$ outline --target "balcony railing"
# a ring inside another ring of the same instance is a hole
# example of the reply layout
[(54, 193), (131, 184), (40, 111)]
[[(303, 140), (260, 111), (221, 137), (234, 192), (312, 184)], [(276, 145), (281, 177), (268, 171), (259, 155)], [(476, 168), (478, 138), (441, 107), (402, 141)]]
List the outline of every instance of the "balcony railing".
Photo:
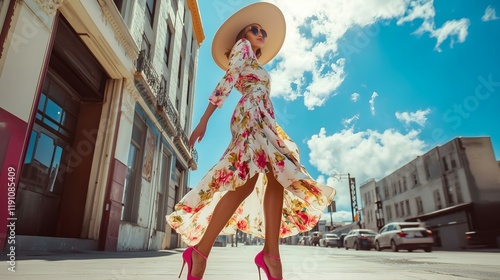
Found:
[(143, 72), (146, 78), (146, 80), (149, 86), (153, 92), (153, 94), (158, 93), (160, 89), (160, 79), (158, 75), (152, 66), (151, 63), (148, 58), (145, 54), (145, 50), (141, 50), (137, 61), (137, 71), (139, 72)]
[(144, 50), (142, 50), (139, 55), (137, 62), (137, 71), (135, 77), (135, 84), (141, 95), (148, 103), (150, 105), (157, 108), (159, 122), (168, 134), (174, 138), (174, 143), (192, 170), (196, 170), (198, 157), (197, 151), (189, 148), (189, 143), (188, 138), (184, 130), (180, 124), (180, 119), (177, 112), (168, 97), (168, 91), (162, 84), (160, 79), (146, 55)]

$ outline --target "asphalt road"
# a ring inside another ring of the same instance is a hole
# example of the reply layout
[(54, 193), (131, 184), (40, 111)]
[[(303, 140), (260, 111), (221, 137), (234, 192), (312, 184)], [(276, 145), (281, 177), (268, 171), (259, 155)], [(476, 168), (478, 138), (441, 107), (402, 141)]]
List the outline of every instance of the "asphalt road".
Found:
[[(281, 245), (285, 280), (355, 279), (359, 280), (382, 279), (386, 280), (393, 279), (461, 279), (500, 279), (500, 250), (455, 252), (439, 251), (428, 253), (417, 251), (410, 253), (406, 251), (394, 252), (388, 251), (362, 251), (294, 245)], [(177, 279), (181, 264), (181, 249), (152, 252), (87, 252), (61, 253), (47, 252), (15, 254), (15, 273), (8, 270), (11, 266), (5, 253), (1, 256), (3, 261), (0, 267), (0, 279), (66, 279), (73, 280), (88, 279), (92, 280), (111, 279)], [(204, 280), (224, 280), (228, 279), (247, 280), (258, 280), (257, 269), (253, 262), (254, 255), (260, 250), (262, 246), (240, 246), (238, 247), (214, 247), (209, 259), (208, 267)], [(181, 279), (186, 279), (186, 268)]]

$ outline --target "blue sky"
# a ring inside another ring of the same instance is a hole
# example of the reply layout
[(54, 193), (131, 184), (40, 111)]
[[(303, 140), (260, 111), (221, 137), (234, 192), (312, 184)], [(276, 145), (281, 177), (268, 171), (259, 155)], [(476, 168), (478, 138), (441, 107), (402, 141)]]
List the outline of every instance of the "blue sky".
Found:
[[(500, 52), (500, 14), (498, 1), (488, 0), (471, 1), (393, 0), (368, 1), (364, 0), (315, 0), (307, 3), (297, 0), (277, 0), (272, 2), (282, 9), (287, 21), (287, 34), (284, 45), (279, 55), (265, 67), (270, 72), (272, 80), (272, 98), (278, 122), (301, 149), (301, 162), (316, 180), (337, 188), (335, 221), (351, 220), (348, 182), (332, 175), (350, 173), (356, 180), (358, 186), (370, 178), (379, 180), (421, 154), (456, 137), (490, 136), (496, 158), (500, 159)], [(213, 62), (211, 52), (212, 37), (225, 19), (241, 8), (256, 1), (238, 0), (216, 0), (212, 1), (198, 1), (206, 38), (200, 49), (193, 122), (193, 129), (207, 106), (207, 99), (224, 73)], [(219, 159), (230, 141), (229, 120), (240, 95), (235, 89), (222, 108), (216, 111), (210, 121), (203, 141), (195, 145), (199, 155), (197, 170), (190, 173), (190, 186), (194, 187), (202, 177)]]

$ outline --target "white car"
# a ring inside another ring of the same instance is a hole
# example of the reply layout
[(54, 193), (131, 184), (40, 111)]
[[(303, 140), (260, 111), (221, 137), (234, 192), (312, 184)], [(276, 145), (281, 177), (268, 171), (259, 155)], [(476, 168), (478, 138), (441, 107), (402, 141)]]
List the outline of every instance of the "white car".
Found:
[(339, 238), (337, 235), (338, 234), (331, 233), (327, 233), (323, 235), (319, 242), (319, 246), (324, 247), (336, 247), (338, 246)]
[(431, 252), (434, 241), (431, 231), (424, 227), (418, 222), (392, 222), (394, 223), (389, 223), (384, 226), (375, 237), (375, 248), (379, 251), (385, 248), (391, 248), (393, 252), (397, 252), (401, 249), (405, 249), (411, 252), (418, 249), (422, 249), (426, 252)]

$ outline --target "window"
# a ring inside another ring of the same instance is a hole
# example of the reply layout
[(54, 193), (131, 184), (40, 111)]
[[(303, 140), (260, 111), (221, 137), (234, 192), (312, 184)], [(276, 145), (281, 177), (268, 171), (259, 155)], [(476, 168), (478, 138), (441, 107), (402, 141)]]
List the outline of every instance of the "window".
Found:
[(442, 205), (441, 198), (439, 190), (435, 190), (434, 192), (434, 196), (435, 206), (437, 210), (442, 209)]
[(406, 207), (407, 212), (406, 210), (406, 212), (408, 216), (412, 216), (411, 215), (410, 203), (409, 200), (407, 200), (405, 201)]
[(179, 60), (178, 75), (177, 87), (178, 87), (176, 98), (176, 103), (175, 105), (178, 112), (180, 112), (181, 108), (182, 90), (182, 85), (181, 87), (182, 81), (182, 74), (183, 66), (182, 68), (184, 61), (182, 55)]
[(62, 194), (63, 185), (64, 185), (65, 174), (72, 171), (75, 164), (71, 162), (72, 154), (71, 145), (77, 125), (77, 117), (79, 113), (79, 105), (77, 101), (72, 98), (52, 76), (49, 71), (40, 98), (35, 121), (29, 142), (22, 172), (22, 180), (28, 184), (33, 186), (43, 193), (47, 192), (58, 195)]
[(404, 216), (402, 217), (406, 216), (405, 213), (405, 206), (403, 201), (401, 201), (400, 204), (401, 212), (401, 216)]
[(464, 203), (463, 196), (460, 183), (459, 182), (458, 180), (455, 184), (455, 188), (457, 199), (457, 203), (463, 203), (463, 201)]
[(407, 189), (407, 183), (406, 176), (403, 176), (403, 189), (406, 193)]
[(166, 34), (166, 38), (164, 50), (165, 57), (164, 58), (165, 63), (167, 67), (169, 67), (171, 43), (172, 39), (172, 32), (170, 26), (171, 25), (168, 25)]
[(171, 166), (171, 158), (166, 147), (163, 147), (163, 150), (161, 162), (161, 166), (160, 183), (158, 188), (157, 197), (158, 201), (157, 202), (157, 223), (156, 228), (157, 230), (165, 232), (165, 216), (168, 210), (167, 207), (167, 202)]
[(424, 212), (423, 207), (423, 205), (421, 197), (418, 197), (414, 200), (416, 201), (417, 209), (417, 214), (422, 214)]
[(392, 215), (391, 206), (389, 205), (387, 205), (386, 208), (387, 221), (391, 221), (392, 219)]
[(419, 182), (418, 181), (418, 175), (416, 171), (413, 173), (413, 176), (414, 186), (417, 186)]
[(384, 194), (386, 199), (388, 199), (390, 197), (389, 194), (389, 189), (387, 185), (384, 185), (383, 189), (384, 187)]
[(113, 0), (113, 1), (120, 12), (123, 13), (123, 6), (124, 0)]
[(397, 203), (393, 206), (395, 206), (395, 213), (396, 217), (400, 217), (400, 213), (399, 204)]
[(139, 203), (141, 188), (143, 154), (143, 150), (146, 133), (146, 125), (142, 119), (136, 114), (134, 118), (132, 133), (132, 137), (129, 149), (129, 154), (127, 164), (127, 171), (123, 196), (124, 206), (122, 210), (122, 220), (134, 223), (138, 222)]
[(179, 62), (178, 71), (178, 88), (181, 88), (182, 74), (183, 58), (181, 55)]
[(155, 9), (156, 1), (157, 0), (146, 0), (146, 7), (145, 9), (146, 17), (149, 21), (151, 26), (153, 26)]
[(429, 160), (427, 157), (424, 162), (425, 174), (427, 179), (429, 179), (431, 176), (430, 171)]
[(187, 22), (188, 18), (188, 16), (190, 12), (187, 5), (185, 5), (184, 13), (183, 18), (183, 22), (186, 27), (185, 23)]
[(189, 108), (190, 101), (190, 97), (192, 93), (191, 92), (192, 83), (190, 77), (188, 78), (187, 89), (188, 87), (186, 98), (186, 104)]
[(191, 39), (191, 52), (192, 54), (195, 53), (195, 45), (196, 39), (197, 38), (193, 37)]
[(171, 2), (172, 10), (173, 8), (174, 13), (176, 13), (178, 8), (178, 0), (173, 0), (169, 1)]
[(451, 159), (451, 168), (454, 169), (457, 167), (456, 160), (455, 159)]
[(444, 189), (448, 198), (449, 205), (454, 205), (453, 188), (454, 187), (450, 186), (448, 178), (445, 174), (443, 177), (444, 187)]
[(398, 189), (399, 193), (402, 193), (402, 187), (401, 180), (398, 180)]
[(442, 161), (444, 170), (446, 171), (450, 170), (449, 169), (446, 157), (442, 157)]
[[(177, 185), (175, 185), (174, 192), (174, 208), (176, 203), (177, 205), (179, 194), (179, 186)], [(176, 231), (172, 228), (171, 227), (171, 232), (172, 234), (176, 234)]]
[(397, 191), (396, 184), (395, 182), (392, 187), (392, 190), (393, 196), (397, 195)]
[(151, 45), (147, 36), (144, 32), (142, 38), (141, 48), (144, 52), (147, 59), (149, 59), (151, 54)]

